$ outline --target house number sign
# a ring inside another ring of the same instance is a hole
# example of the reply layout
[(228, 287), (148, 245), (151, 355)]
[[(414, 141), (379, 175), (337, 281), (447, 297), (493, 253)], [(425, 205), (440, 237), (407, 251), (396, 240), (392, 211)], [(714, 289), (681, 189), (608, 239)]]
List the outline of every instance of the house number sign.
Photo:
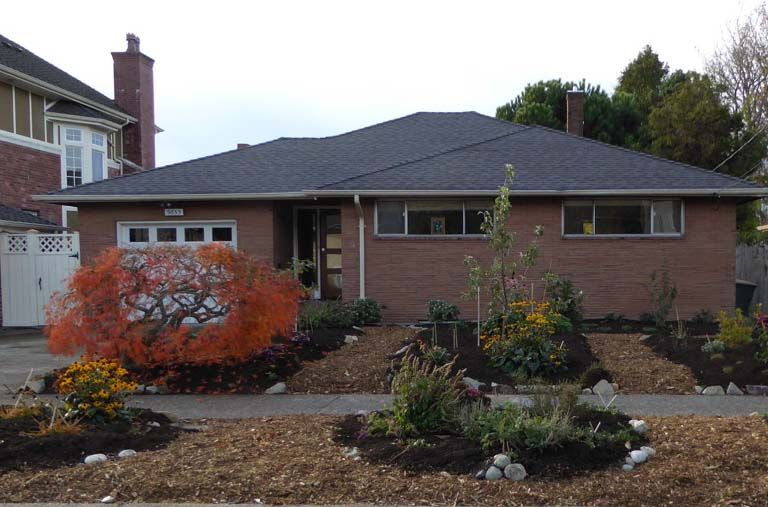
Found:
[(184, 216), (184, 209), (182, 208), (168, 208), (164, 209), (164, 215), (168, 217), (173, 217)]

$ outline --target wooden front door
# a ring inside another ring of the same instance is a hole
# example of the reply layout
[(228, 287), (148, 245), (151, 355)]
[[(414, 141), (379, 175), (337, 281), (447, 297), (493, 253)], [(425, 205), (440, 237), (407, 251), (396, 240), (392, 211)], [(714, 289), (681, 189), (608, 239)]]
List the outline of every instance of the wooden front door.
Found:
[(341, 214), (340, 210), (319, 210), (320, 239), (320, 254), (321, 298), (326, 299), (339, 299), (342, 294), (342, 245)]

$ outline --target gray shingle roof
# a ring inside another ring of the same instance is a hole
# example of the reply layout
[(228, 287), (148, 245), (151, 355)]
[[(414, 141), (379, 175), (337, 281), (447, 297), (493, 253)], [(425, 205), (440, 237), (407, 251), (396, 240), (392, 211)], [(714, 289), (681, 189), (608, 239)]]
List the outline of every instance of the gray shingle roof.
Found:
[(107, 120), (113, 122), (119, 121), (118, 119), (102, 113), (85, 105), (63, 99), (61, 99), (48, 108), (48, 112), (85, 117), (90, 118)]
[(472, 112), (457, 113), (418, 113), (336, 136), (323, 138), (282, 138), (266, 143), (168, 166), (149, 171), (55, 192), (57, 202), (66, 202), (67, 196), (116, 196), (206, 195), (377, 191), (495, 191), (503, 181), (503, 165), (511, 162), (517, 169), (514, 191), (649, 190), (743, 189), (760, 193), (760, 187), (746, 181), (540, 127), (525, 127)]
[(0, 222), (12, 222), (33, 225), (45, 226), (47, 228), (60, 228), (62, 227), (42, 218), (27, 212), (14, 208), (0, 204)]
[(125, 112), (116, 102), (67, 73), (36, 55), (17, 43), (5, 37), (0, 34), (0, 63), (15, 70), (80, 96), (117, 111)]

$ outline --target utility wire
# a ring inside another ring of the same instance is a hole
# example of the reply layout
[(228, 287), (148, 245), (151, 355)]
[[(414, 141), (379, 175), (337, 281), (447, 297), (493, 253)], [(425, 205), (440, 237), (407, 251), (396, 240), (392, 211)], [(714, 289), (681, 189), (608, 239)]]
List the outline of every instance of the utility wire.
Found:
[(753, 134), (751, 138), (744, 143), (710, 171), (714, 172), (716, 171), (731, 159), (751, 142), (768, 127), (768, 122), (754, 134)]

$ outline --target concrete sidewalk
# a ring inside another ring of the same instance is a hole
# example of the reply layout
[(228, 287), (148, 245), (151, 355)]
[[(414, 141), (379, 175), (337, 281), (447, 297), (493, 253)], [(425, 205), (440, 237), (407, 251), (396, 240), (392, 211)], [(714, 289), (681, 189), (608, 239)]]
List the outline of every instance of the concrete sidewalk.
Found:
[[(320, 414), (337, 415), (352, 414), (360, 410), (368, 411), (388, 408), (391, 399), (389, 395), (352, 394), (348, 395), (142, 395), (131, 397), (129, 405), (172, 413), (181, 418), (194, 419), (206, 418), (213, 419), (232, 419), (299, 414)], [(649, 416), (691, 415), (730, 416), (748, 415), (754, 412), (768, 413), (768, 397), (746, 396), (655, 395), (619, 395), (613, 405), (630, 415)], [(527, 396), (501, 395), (492, 397), (494, 403), (506, 403), (510, 402), (525, 403)], [(597, 396), (582, 396), (581, 400), (588, 403), (601, 404)], [(11, 399), (8, 395), (0, 395), (0, 404), (9, 403)], [(48, 399), (56, 399), (52, 396), (43, 396)]]

